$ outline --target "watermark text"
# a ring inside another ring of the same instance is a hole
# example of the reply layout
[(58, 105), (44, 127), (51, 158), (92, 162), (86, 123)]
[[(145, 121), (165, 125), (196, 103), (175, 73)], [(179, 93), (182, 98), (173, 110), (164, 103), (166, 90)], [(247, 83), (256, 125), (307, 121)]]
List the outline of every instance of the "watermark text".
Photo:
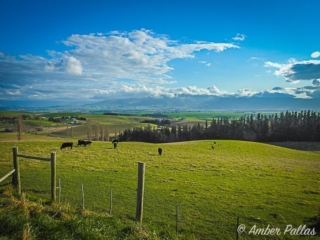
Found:
[(240, 224), (237, 229), (238, 234), (247, 233), (249, 235), (265, 236), (270, 235), (284, 235), (305, 236), (315, 236), (317, 233), (314, 228), (307, 227), (306, 225), (300, 225), (296, 227), (292, 225), (288, 224), (284, 229), (282, 229), (278, 227), (272, 227), (269, 225), (262, 227), (260, 227), (256, 225), (254, 225), (246, 232), (246, 227), (244, 224)]

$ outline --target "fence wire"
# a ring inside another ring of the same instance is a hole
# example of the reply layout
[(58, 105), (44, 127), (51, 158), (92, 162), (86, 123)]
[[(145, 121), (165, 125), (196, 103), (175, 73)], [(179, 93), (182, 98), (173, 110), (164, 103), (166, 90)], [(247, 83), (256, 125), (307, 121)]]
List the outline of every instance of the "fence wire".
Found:
[[(223, 194), (223, 190), (219, 195), (207, 199), (204, 195), (197, 195), (197, 188), (202, 186), (195, 185), (188, 189), (189, 198), (185, 199), (186, 191), (183, 184), (187, 185), (187, 182), (180, 183), (177, 176), (172, 177), (180, 184), (176, 189), (175, 183), (171, 188), (166, 188), (161, 186), (169, 177), (163, 175), (163, 179), (157, 179), (148, 173), (146, 179), (144, 198), (143, 218), (143, 222), (150, 225), (162, 226), (161, 228), (171, 232), (177, 231), (179, 234), (190, 233), (205, 239), (209, 235), (214, 239), (220, 236), (227, 236), (226, 239), (236, 239), (237, 233), (237, 217), (240, 216), (239, 223), (251, 227), (255, 225), (262, 227), (270, 226), (279, 227), (283, 230), (287, 223), (285, 217), (280, 214), (274, 214), (271, 218), (265, 219), (241, 211), (241, 207), (237, 213), (229, 210), (225, 200), (231, 194)], [(72, 177), (64, 175), (65, 173), (61, 170), (57, 172), (57, 197), (57, 201), (77, 209), (85, 209), (97, 212), (109, 213), (121, 219), (128, 219), (135, 220), (137, 195), (137, 169), (120, 170), (124, 172), (120, 172), (110, 169), (106, 172), (92, 171), (88, 170), (81, 173), (83, 174), (75, 173)], [(21, 185), (22, 191), (31, 194), (36, 194), (46, 199), (50, 199), (50, 193), (51, 173), (50, 162), (20, 158), (20, 169)], [(233, 195), (233, 201), (237, 201), (237, 198), (242, 199), (247, 193), (240, 189), (236, 189)], [(254, 239), (254, 235), (249, 235), (248, 230), (237, 237), (239, 239)], [(11, 177), (0, 183), (0, 190), (6, 183), (11, 183)], [(0, 177), (11, 170), (9, 166), (5, 169), (1, 169)], [(148, 181), (157, 181), (159, 185), (148, 185)], [(224, 209), (224, 211), (219, 211), (216, 209)], [(257, 202), (251, 205), (259, 205)], [(253, 200), (247, 199), (248, 203)], [(203, 231), (207, 235), (202, 235)], [(184, 198), (182, 202), (182, 195)]]
[(50, 200), (51, 188), (51, 171), (50, 162), (30, 159), (19, 158), (20, 172), (21, 191), (27, 194), (35, 195), (40, 195), (46, 199)]

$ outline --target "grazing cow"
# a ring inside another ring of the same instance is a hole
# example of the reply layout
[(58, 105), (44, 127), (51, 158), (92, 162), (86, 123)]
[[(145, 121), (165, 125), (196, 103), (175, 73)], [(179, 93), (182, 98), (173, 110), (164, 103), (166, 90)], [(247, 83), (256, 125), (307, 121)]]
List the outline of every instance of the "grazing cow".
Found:
[(116, 139), (115, 138), (112, 142), (114, 145), (114, 143), (118, 143), (120, 141)]
[(212, 146), (212, 149), (214, 149), (214, 146)]
[(78, 140), (78, 145), (76, 146), (82, 146), (82, 145), (86, 146), (86, 141), (84, 140)]
[(93, 144), (92, 143), (92, 141), (87, 140), (89, 141), (85, 140), (78, 140), (78, 145), (76, 146), (85, 146)]
[(113, 142), (114, 148), (115, 150), (117, 147), (117, 142)]
[(65, 148), (70, 147), (71, 150), (73, 146), (73, 142), (66, 142), (61, 145), (60, 150), (64, 149)]
[(162, 154), (162, 148), (158, 148), (158, 152), (161, 157)]

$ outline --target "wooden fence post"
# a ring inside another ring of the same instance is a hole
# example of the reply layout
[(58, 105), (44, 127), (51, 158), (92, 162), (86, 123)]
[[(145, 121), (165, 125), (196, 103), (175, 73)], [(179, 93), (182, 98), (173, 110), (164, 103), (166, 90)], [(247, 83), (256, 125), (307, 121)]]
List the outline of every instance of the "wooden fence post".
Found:
[(108, 214), (112, 215), (112, 188), (110, 191), (110, 213)]
[(141, 162), (138, 162), (138, 182), (137, 197), (136, 216), (136, 221), (140, 223), (142, 223), (143, 211), (143, 206), (144, 190), (145, 172), (145, 163)]
[(176, 234), (178, 234), (178, 229), (179, 215), (179, 207), (177, 204), (176, 209)]
[(52, 201), (55, 201), (56, 199), (56, 154), (55, 152), (51, 152), (51, 197)]
[(239, 238), (239, 230), (238, 232), (239, 224), (239, 215), (237, 218), (236, 232), (236, 240), (240, 239)]
[(59, 189), (59, 193), (58, 200), (60, 204), (61, 194), (61, 182), (59, 177), (58, 182), (59, 187), (58, 187)]
[(13, 153), (13, 163), (15, 171), (13, 175), (12, 176), (12, 183), (14, 187), (15, 187), (19, 194), (21, 194), (20, 170), (19, 165), (18, 153), (18, 149), (19, 148), (15, 147), (13, 149), (12, 147)]
[(84, 210), (85, 209), (85, 205), (84, 192), (84, 187), (82, 183), (81, 187), (82, 185), (82, 209)]

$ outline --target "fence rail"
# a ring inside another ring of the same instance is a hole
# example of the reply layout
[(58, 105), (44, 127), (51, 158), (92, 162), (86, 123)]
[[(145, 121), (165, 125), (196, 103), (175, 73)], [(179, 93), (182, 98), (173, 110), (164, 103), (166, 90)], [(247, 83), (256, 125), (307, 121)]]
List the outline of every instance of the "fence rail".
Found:
[(0, 179), (0, 183), (1, 182), (11, 175), (17, 170), (13, 169), (4, 176)]
[(31, 156), (19, 154), (17, 154), (17, 157), (21, 157), (31, 159), (40, 160), (47, 161), (51, 161), (51, 158), (47, 158), (41, 157)]
[(16, 147), (12, 148), (13, 153), (13, 157), (14, 173), (12, 183), (17, 189), (18, 193), (21, 194), (20, 172), (19, 163), (19, 157), (30, 159), (42, 160), (43, 161), (51, 162), (51, 197), (52, 201), (56, 201), (56, 154), (55, 152), (51, 152), (51, 154), (50, 158), (39, 157), (20, 154), (18, 154), (18, 149), (19, 148)]

